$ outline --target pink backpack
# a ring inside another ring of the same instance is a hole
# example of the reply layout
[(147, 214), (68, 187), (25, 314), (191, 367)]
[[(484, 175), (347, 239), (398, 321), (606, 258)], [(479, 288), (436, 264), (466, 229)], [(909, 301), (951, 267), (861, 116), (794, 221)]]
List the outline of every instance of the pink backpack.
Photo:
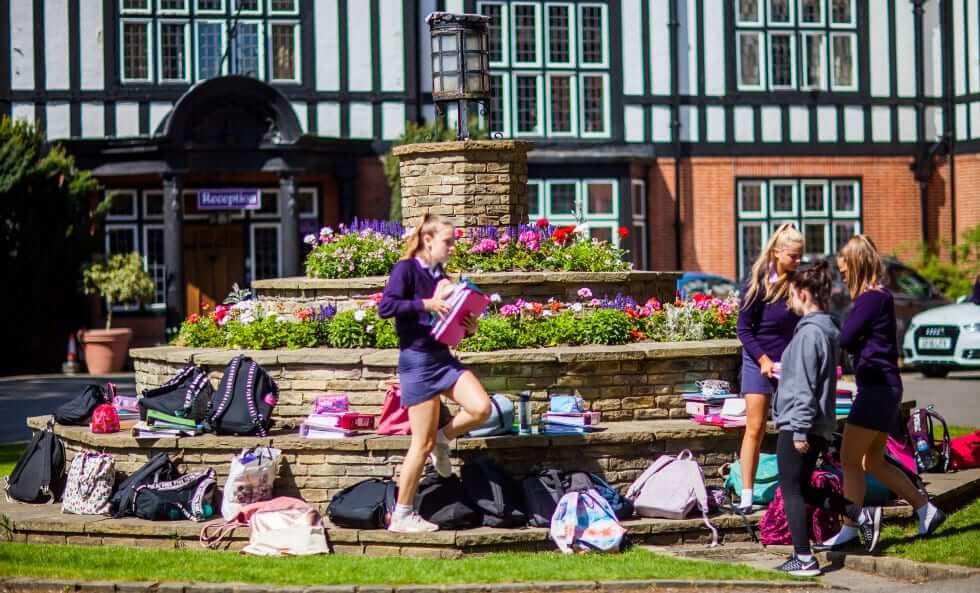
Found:
[(400, 385), (396, 383), (391, 385), (388, 389), (383, 406), (379, 423), (376, 432), (381, 435), (406, 435), (410, 434), (410, 428), (408, 410), (401, 407), (400, 392)]
[[(774, 499), (769, 505), (759, 525), (760, 535), (760, 540), (763, 545), (790, 545), (792, 541), (787, 518), (785, 512), (781, 488), (777, 488)], [(841, 530), (841, 516), (824, 509), (807, 505), (807, 511), (810, 521), (810, 531), (811, 537), (814, 541), (821, 542), (831, 537)], [(817, 488), (830, 488), (838, 493), (842, 493), (842, 486), (841, 479), (837, 474), (821, 470), (815, 470), (811, 476), (811, 485)]]
[(970, 434), (960, 436), (952, 439), (951, 444), (952, 467), (958, 470), (976, 467), (980, 467), (980, 429)]
[(96, 407), (92, 414), (91, 421), (91, 432), (102, 434), (120, 432), (120, 422), (118, 413), (113, 405), (109, 403), (104, 403)]

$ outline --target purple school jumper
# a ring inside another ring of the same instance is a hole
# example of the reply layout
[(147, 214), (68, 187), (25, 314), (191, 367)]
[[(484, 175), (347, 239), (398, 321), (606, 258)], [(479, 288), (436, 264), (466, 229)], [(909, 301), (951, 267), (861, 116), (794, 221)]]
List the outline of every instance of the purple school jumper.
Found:
[(467, 369), (452, 354), (447, 346), (435, 340), (430, 334), (432, 326), (431, 314), (424, 309), (423, 300), (432, 297), (439, 281), (446, 277), (441, 267), (430, 268), (417, 258), (400, 261), (394, 266), (388, 279), (378, 311), (382, 318), (394, 317), (400, 348), (398, 371), (401, 390), (401, 405), (406, 408), (426, 401), (452, 388), (460, 376)]
[[(736, 331), (743, 348), (740, 384), (742, 394), (750, 393), (772, 395), (776, 389), (776, 381), (761, 374), (758, 361), (765, 353), (773, 362), (779, 362), (783, 352), (792, 338), (796, 325), (800, 318), (787, 307), (787, 298), (782, 298), (772, 302), (765, 302), (762, 294), (756, 293), (750, 303), (741, 302)], [(748, 291), (743, 289), (743, 296)]]

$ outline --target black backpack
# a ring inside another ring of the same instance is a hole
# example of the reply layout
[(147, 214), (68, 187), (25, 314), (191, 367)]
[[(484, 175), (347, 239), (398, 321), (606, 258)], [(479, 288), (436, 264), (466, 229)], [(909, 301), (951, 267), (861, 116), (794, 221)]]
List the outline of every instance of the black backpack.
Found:
[(214, 470), (209, 468), (184, 475), (173, 480), (137, 486), (133, 498), (133, 514), (138, 518), (152, 520), (182, 520), (203, 521), (212, 517), (215, 512), (215, 498), (217, 487)]
[(338, 527), (358, 529), (382, 529), (386, 527), (390, 516), (394, 509), (396, 498), (397, 486), (392, 480), (372, 478), (360, 482), (344, 489), (334, 495), (327, 508), (327, 514), (331, 522)]
[(158, 453), (139, 469), (119, 484), (117, 486), (110, 500), (110, 513), (114, 518), (118, 518), (133, 514), (133, 504), (137, 488), (143, 485), (171, 481), (179, 477), (179, 470), (166, 452)]
[(556, 469), (544, 469), (528, 474), (521, 483), (525, 504), (525, 508), (529, 525), (535, 527), (550, 527), (551, 519), (557, 507), (558, 502), (566, 492), (561, 471)]
[(278, 400), (278, 387), (265, 370), (250, 358), (244, 355), (238, 355), (228, 363), (217, 391), (213, 395), (209, 409), (208, 421), (213, 431), (218, 434), (237, 435), (253, 435), (266, 436), (271, 425), (271, 414)]
[(87, 425), (96, 407), (105, 403), (112, 403), (106, 392), (100, 385), (90, 384), (85, 386), (79, 395), (58, 407), (54, 412), (54, 419), (58, 424), (67, 425)]
[(461, 474), (463, 486), (467, 497), (482, 515), (482, 525), (489, 527), (506, 528), (526, 526), (527, 518), (523, 510), (524, 504), (521, 486), (494, 461), (488, 457), (482, 457), (462, 465)]
[(480, 515), (469, 503), (466, 499), (461, 481), (455, 474), (447, 478), (443, 478), (434, 472), (429, 472), (420, 481), (416, 498), (416, 507), (420, 516), (424, 519), (438, 525), (440, 529), (448, 530), (472, 528), (480, 525)]
[(599, 475), (591, 472), (569, 472), (563, 482), (566, 492), (583, 491), (593, 489), (608, 502), (619, 520), (624, 520), (632, 518), (634, 511), (633, 503), (622, 495)]
[(162, 386), (145, 391), (139, 401), (142, 419), (146, 420), (146, 412), (151, 409), (173, 416), (192, 419), (196, 422), (204, 421), (207, 417), (208, 408), (214, 391), (207, 373), (197, 365), (189, 365), (183, 369), (175, 376)]
[(65, 453), (63, 445), (54, 433), (50, 421), (46, 429), (37, 432), (18, 461), (9, 477), (5, 478), (5, 489), (9, 497), (22, 502), (37, 503), (53, 502), (60, 496), (64, 486)]

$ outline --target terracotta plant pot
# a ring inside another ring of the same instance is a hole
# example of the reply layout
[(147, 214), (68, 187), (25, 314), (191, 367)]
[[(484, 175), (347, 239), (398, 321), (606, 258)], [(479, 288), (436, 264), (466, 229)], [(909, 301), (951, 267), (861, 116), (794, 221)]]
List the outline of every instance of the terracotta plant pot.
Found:
[(120, 372), (125, 362), (133, 330), (126, 328), (105, 330), (87, 330), (82, 335), (82, 341), (86, 365), (90, 374), (104, 374), (112, 372)]

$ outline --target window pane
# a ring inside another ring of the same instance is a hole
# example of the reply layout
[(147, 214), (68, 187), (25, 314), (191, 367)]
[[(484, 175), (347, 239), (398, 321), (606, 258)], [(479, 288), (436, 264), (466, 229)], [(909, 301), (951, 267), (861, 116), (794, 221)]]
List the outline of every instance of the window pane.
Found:
[(123, 0), (123, 5), (122, 3), (123, 10), (148, 10), (148, 4), (150, 0)]
[(491, 95), (489, 105), (489, 131), (504, 133), (504, 116), (503, 77), (499, 75), (492, 75), (490, 78), (490, 87)]
[(186, 0), (160, 0), (160, 10), (181, 11), (186, 10)]
[(769, 16), (770, 22), (777, 23), (782, 23), (789, 24), (791, 21), (791, 9), (790, 4), (791, 0), (769, 0)]
[(801, 0), (801, 8), (800, 19), (802, 23), (821, 23), (823, 19), (822, 12), (822, 5), (824, 0)]
[(550, 185), (550, 214), (569, 214), (574, 215), (576, 212), (576, 187), (574, 183), (561, 183)]
[(570, 31), (569, 6), (548, 6), (548, 15), (549, 60), (553, 62), (567, 63), (571, 61), (569, 37)]
[(135, 197), (132, 193), (126, 192), (110, 192), (111, 198), (111, 202), (109, 216), (122, 216), (131, 217), (135, 215), (136, 211)]
[(642, 183), (633, 183), (631, 186), (631, 197), (632, 213), (634, 217), (640, 217), (644, 216), (645, 208), (645, 202), (646, 198), (645, 193), (645, 185)]
[(743, 277), (747, 276), (754, 261), (762, 251), (763, 243), (763, 226), (756, 224), (744, 225), (740, 226), (741, 236), (741, 251), (740, 256), (741, 270), (739, 276)]
[(270, 7), (272, 11), (287, 12), (291, 12), (295, 11), (295, 0), (271, 0), (271, 5)]
[(853, 37), (849, 35), (836, 35), (832, 37), (833, 48), (833, 56), (834, 84), (838, 86), (854, 86), (853, 73)]
[(317, 212), (314, 192), (305, 190), (297, 192), (297, 203), (300, 216), (307, 217), (315, 216)]
[(260, 73), (259, 65), (259, 25), (255, 23), (239, 23), (235, 36), (235, 48), (234, 73), (258, 78)]
[(757, 86), (761, 84), (760, 77), (759, 44), (760, 36), (757, 34), (739, 34), (739, 43), (740, 79), (740, 85)]
[(197, 0), (197, 11), (214, 11), (222, 9), (222, 0)]
[(219, 76), (223, 50), (222, 39), (222, 23), (198, 22), (198, 79), (206, 79)]
[(163, 215), (163, 197), (161, 192), (144, 192), (145, 214), (148, 217), (158, 217)]
[(613, 242), (613, 229), (609, 227), (590, 227), (588, 231), (590, 238), (611, 243)]
[(294, 25), (272, 25), (272, 46), (273, 56), (272, 65), (273, 69), (272, 78), (278, 80), (293, 80), (297, 79), (296, 65)]
[(584, 131), (599, 133), (605, 132), (604, 87), (602, 76), (584, 76), (582, 79), (584, 87), (583, 92), (583, 111)]
[(186, 27), (184, 23), (161, 23), (160, 28), (161, 57), (160, 76), (162, 80), (186, 80), (185, 64), (186, 48), (186, 41), (185, 37)]
[(810, 212), (823, 212), (826, 210), (825, 206), (824, 185), (809, 184), (804, 186), (804, 210)]
[(857, 223), (852, 221), (846, 222), (837, 221), (834, 225), (834, 238), (835, 240), (834, 251), (838, 252), (854, 235), (858, 234)]
[(822, 88), (823, 61), (824, 49), (824, 34), (809, 34), (803, 36), (804, 46), (803, 50), (805, 59), (803, 84), (809, 87), (818, 88)]
[(516, 50), (515, 61), (522, 62), (533, 62), (537, 61), (536, 47), (536, 21), (535, 6), (531, 5), (517, 5), (513, 7), (514, 15), (514, 32), (516, 36)]
[(629, 248), (632, 256), (635, 269), (643, 270), (647, 268), (647, 264), (645, 255), (646, 235), (646, 229), (644, 225), (633, 225), (630, 239), (631, 243)]
[(148, 63), (148, 23), (123, 23), (123, 58), (124, 78), (134, 80), (142, 80), (149, 78)]
[(253, 212), (257, 214), (268, 215), (278, 215), (278, 193), (273, 191), (265, 191), (261, 193), (261, 207)]
[(603, 10), (601, 6), (583, 6), (581, 9), (582, 59), (584, 63), (595, 64), (601, 63), (604, 61), (602, 40), (603, 36), (602, 25), (602, 14)]
[(261, 0), (235, 0), (235, 2), (233, 10), (250, 11), (254, 12), (259, 10)]
[(739, 20), (747, 22), (759, 22), (759, 0), (738, 0), (739, 14)]
[(772, 210), (773, 214), (782, 213), (793, 213), (795, 209), (793, 194), (794, 187), (792, 185), (780, 184), (774, 184), (771, 186), (772, 198)]
[(554, 76), (549, 79), (550, 83), (551, 103), (551, 132), (572, 132), (571, 96), (571, 84), (570, 77), (564, 76)]
[(807, 255), (816, 256), (822, 256), (828, 254), (827, 227), (826, 223), (819, 223), (817, 224), (805, 224), (803, 231), (805, 243), (805, 251)]
[(536, 77), (520, 76), (516, 78), (517, 86), (518, 132), (533, 133), (538, 131), (537, 79)]
[(762, 194), (762, 185), (758, 183), (741, 184), (740, 209), (739, 214), (761, 214), (763, 211)]
[(488, 38), (489, 60), (492, 62), (503, 62), (502, 14), (502, 5), (481, 5), (481, 14), (491, 17), (488, 26)]
[(770, 36), (770, 55), (772, 71), (772, 86), (790, 86), (793, 84), (792, 73), (792, 37), (788, 35), (776, 35), (774, 34)]
[(540, 209), (539, 190), (540, 185), (536, 183), (532, 183), (527, 185), (528, 211), (528, 216), (532, 219), (541, 215)]
[(279, 245), (279, 228), (253, 228), (254, 249), (255, 259), (253, 263), (253, 279), (257, 280), (279, 277), (278, 261)]
[(586, 186), (589, 214), (614, 214), (613, 185), (609, 183), (587, 183)]
[(118, 254), (125, 254), (136, 250), (135, 228), (110, 228), (106, 230), (107, 246), (107, 255)]
[(834, 210), (837, 212), (852, 212), (856, 211), (856, 206), (853, 186), (849, 184), (836, 184), (833, 186), (834, 194)]
[(852, 5), (852, 0), (831, 0), (832, 12), (832, 23), (849, 24), (853, 22)]
[(145, 256), (147, 272), (153, 280), (155, 288), (153, 302), (155, 304), (164, 304), (166, 292), (166, 271), (164, 263), (164, 234), (163, 229), (157, 228), (147, 228), (146, 233)]

